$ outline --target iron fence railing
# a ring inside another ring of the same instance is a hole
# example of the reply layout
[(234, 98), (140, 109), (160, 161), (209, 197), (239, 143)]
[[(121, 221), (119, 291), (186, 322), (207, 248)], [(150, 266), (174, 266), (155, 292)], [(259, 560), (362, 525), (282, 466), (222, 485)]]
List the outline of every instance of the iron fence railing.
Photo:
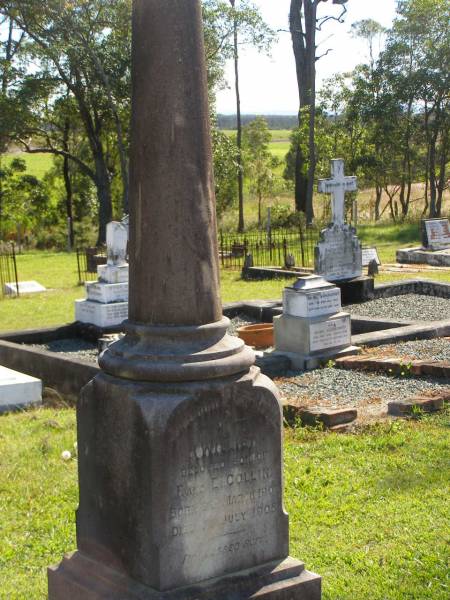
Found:
[(106, 252), (104, 248), (86, 248), (84, 249), (77, 249), (76, 252), (78, 279), (79, 285), (83, 285), (85, 282), (97, 280), (97, 265), (106, 264), (107, 260)]
[(222, 268), (229, 269), (243, 269), (246, 255), (251, 254), (254, 266), (275, 266), (282, 267), (286, 266), (307, 267), (314, 267), (314, 248), (319, 238), (320, 230), (314, 226), (305, 228), (299, 228), (295, 231), (289, 230), (271, 230), (263, 232), (240, 234), (227, 234), (220, 232), (219, 237), (219, 256)]

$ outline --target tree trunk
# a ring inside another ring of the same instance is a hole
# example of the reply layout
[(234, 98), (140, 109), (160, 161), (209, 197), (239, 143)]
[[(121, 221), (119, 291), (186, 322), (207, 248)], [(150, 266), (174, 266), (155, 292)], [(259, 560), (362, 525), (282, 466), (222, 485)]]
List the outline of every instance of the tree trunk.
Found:
[(316, 166), (315, 129), (316, 109), (315, 105), (316, 97), (316, 36), (317, 4), (315, 0), (313, 3), (305, 2), (306, 44), (308, 50), (308, 58), (309, 100), (309, 122), (308, 151), (309, 155), (308, 178), (306, 205), (306, 215), (307, 225), (312, 224), (314, 217), (313, 203), (314, 185)]
[[(67, 155), (63, 157), (63, 175), (66, 193), (66, 213), (68, 222), (69, 240), (70, 249), (73, 249), (74, 245), (73, 205), (73, 192), (70, 174), (70, 160)], [(69, 153), (69, 145), (70, 123), (69, 119), (66, 118), (63, 135), (63, 146), (65, 151)]]
[[(239, 213), (238, 220), (238, 232), (242, 233), (245, 227), (244, 218), (244, 205), (243, 188), (244, 184), (243, 179), (242, 148), (242, 129), (241, 106), (240, 96), (239, 73), (239, 60), (238, 37), (238, 23), (236, 18), (234, 18), (233, 27), (233, 34), (234, 40), (233, 51), (235, 78), (236, 111), (237, 125), (237, 141), (238, 187), (238, 209)], [(233, 10), (235, 6), (235, 0), (229, 0)]]
[(95, 155), (97, 195), (99, 204), (99, 225), (97, 243), (97, 247), (106, 244), (106, 226), (112, 219), (112, 204), (110, 182), (109, 175), (105, 159), (102, 153), (100, 154), (96, 156)]
[(295, 184), (295, 206), (297, 211), (306, 213), (306, 207), (307, 189), (308, 179), (304, 172), (306, 162), (300, 145), (299, 143), (296, 150)]
[(375, 189), (376, 189), (375, 210), (375, 220), (376, 222), (380, 220), (380, 209), (382, 197), (382, 187), (380, 184), (376, 183)]
[(441, 143), (441, 154), (439, 162), (440, 164), (440, 170), (439, 177), (437, 183), (436, 217), (440, 217), (442, 213), (443, 194), (446, 187), (446, 166), (448, 161), (449, 141), (449, 135), (448, 128), (444, 127)]

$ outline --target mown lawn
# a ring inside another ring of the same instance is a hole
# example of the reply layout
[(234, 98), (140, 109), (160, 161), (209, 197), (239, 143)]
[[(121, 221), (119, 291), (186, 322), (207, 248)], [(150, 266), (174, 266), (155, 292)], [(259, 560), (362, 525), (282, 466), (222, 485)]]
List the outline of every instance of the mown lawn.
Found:
[[(323, 600), (447, 600), (450, 592), (446, 586), (448, 550), (448, 477), (450, 439), (448, 413), (419, 421), (387, 423), (349, 436), (304, 429), (287, 430), (285, 444), (286, 507), (290, 515), (291, 555), (303, 559), (309, 568), (323, 576)], [(64, 553), (76, 547), (74, 511), (77, 505), (77, 468), (76, 457), (66, 462), (60, 456), (65, 449), (74, 453), (75, 431), (75, 414), (73, 409), (41, 409), (0, 417), (0, 599), (5, 600), (43, 600), (46, 596), (46, 567), (59, 561)]]
[[(36, 328), (68, 323), (74, 320), (74, 300), (84, 297), (84, 288), (77, 285), (78, 280), (76, 254), (44, 252), (35, 252), (18, 255), (18, 271), (20, 281), (36, 280), (48, 289), (46, 293), (23, 296), (17, 299), (0, 300), (0, 331)], [(283, 287), (289, 284), (289, 280), (257, 281), (248, 282), (241, 279), (239, 271), (222, 270), (221, 279), (222, 299), (224, 303), (243, 300), (262, 299), (281, 299)], [(382, 262), (393, 262), (395, 258), (395, 249), (399, 246), (389, 239), (391, 229), (387, 228), (387, 236), (376, 235), (369, 229), (361, 228), (361, 237), (364, 243), (369, 239), (375, 239)], [(450, 282), (450, 270), (422, 272), (417, 276), (438, 281)], [(415, 274), (405, 273), (382, 273), (377, 279), (377, 283), (414, 278)]]
[(29, 154), (22, 152), (17, 152), (8, 154), (2, 155), (1, 159), (5, 166), (9, 165), (14, 158), (19, 158), (25, 161), (27, 168), (27, 174), (32, 175), (40, 179), (42, 179), (48, 171), (52, 169), (53, 165), (53, 155), (44, 153), (40, 154)]

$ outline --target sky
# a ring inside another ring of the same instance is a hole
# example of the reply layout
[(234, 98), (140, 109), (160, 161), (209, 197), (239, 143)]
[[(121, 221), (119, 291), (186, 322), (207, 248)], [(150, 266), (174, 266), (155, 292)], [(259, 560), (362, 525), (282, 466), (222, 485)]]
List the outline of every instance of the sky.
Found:
[[(274, 30), (283, 30), (273, 48), (270, 58), (252, 49), (241, 48), (240, 55), (241, 109), (244, 114), (296, 114), (298, 110), (298, 94), (294, 59), (290, 35), (287, 31), (290, 0), (253, 0), (254, 4), (259, 8), (264, 19)], [(351, 23), (369, 18), (374, 19), (386, 27), (391, 26), (395, 13), (396, 0), (349, 0), (347, 4), (348, 13), (343, 24), (332, 21), (327, 22), (318, 38), (319, 45), (318, 52), (319, 56), (331, 47), (332, 52), (317, 62), (317, 77), (319, 89), (322, 82), (337, 73), (351, 71), (355, 66), (368, 58), (368, 49), (364, 42), (353, 38), (350, 34)], [(233, 114), (236, 112), (234, 90), (234, 74), (232, 62), (227, 64), (226, 75), (229, 88), (217, 93), (217, 113)], [(339, 15), (341, 7), (328, 2), (321, 4), (321, 15), (328, 14)]]

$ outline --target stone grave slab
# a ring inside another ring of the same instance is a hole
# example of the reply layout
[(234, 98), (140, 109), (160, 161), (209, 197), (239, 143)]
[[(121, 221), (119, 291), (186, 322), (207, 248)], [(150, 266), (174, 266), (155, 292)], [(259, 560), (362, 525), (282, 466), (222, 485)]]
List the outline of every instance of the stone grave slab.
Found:
[(369, 266), (369, 265), (374, 259), (379, 267), (381, 265), (381, 261), (378, 254), (377, 248), (373, 247), (363, 247), (362, 250), (362, 266), (365, 267)]
[(105, 304), (109, 303), (126, 302), (128, 301), (128, 283), (109, 284), (101, 282), (88, 282), (86, 286), (87, 299), (97, 302)]
[(88, 300), (75, 300), (75, 317), (76, 321), (80, 321), (85, 323), (89, 323), (101, 328), (113, 327), (119, 325), (128, 318), (128, 302), (120, 302), (105, 304)]
[[(18, 283), (18, 287), (19, 295), (26, 294), (37, 293), (41, 293), (47, 291), (45, 287), (40, 284), (36, 281), (26, 281)], [(4, 287), (6, 295), (10, 295), (14, 296), (17, 295), (17, 286), (15, 282), (11, 282), (9, 283), (5, 283)]]
[(425, 219), (423, 222), (424, 232), (424, 247), (432, 250), (443, 250), (450, 249), (450, 223), (448, 219)]
[(7, 368), (0, 365), (0, 413), (9, 410), (17, 409), (36, 404), (42, 403), (42, 381), (30, 376)]

